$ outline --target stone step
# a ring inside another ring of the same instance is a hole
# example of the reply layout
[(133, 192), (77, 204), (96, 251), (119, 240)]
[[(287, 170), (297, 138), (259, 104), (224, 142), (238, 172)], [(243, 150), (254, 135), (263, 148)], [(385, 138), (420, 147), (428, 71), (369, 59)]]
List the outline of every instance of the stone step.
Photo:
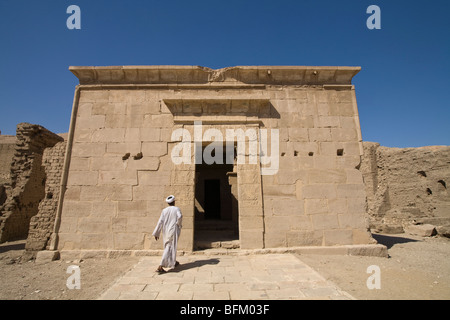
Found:
[(236, 249), (240, 248), (240, 244), (239, 240), (230, 240), (220, 241), (200, 240), (196, 240), (194, 243), (195, 250), (210, 249), (217, 249), (221, 248), (226, 249)]

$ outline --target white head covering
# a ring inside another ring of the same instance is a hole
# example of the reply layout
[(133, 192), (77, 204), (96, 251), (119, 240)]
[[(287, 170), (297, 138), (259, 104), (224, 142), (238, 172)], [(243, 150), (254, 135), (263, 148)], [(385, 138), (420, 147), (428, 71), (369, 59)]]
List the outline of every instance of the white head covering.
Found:
[(166, 202), (169, 204), (174, 202), (175, 200), (175, 196), (171, 195), (166, 198)]

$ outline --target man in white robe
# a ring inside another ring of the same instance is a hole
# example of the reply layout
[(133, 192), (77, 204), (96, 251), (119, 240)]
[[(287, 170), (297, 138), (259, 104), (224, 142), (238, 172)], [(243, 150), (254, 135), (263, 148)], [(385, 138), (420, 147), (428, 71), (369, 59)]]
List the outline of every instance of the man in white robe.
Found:
[(167, 208), (163, 209), (162, 213), (153, 233), (156, 240), (158, 240), (162, 231), (162, 235), (164, 247), (161, 263), (156, 272), (162, 273), (165, 272), (164, 267), (167, 268), (172, 269), (180, 264), (176, 260), (177, 244), (180, 234), (182, 226), (182, 214), (180, 209), (175, 206), (175, 197), (171, 195), (165, 200), (169, 205)]

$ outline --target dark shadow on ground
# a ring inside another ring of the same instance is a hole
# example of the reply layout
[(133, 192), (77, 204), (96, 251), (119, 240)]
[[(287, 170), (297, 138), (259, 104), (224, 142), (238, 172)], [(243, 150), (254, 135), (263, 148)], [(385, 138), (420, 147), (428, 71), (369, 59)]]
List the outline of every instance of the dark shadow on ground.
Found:
[(193, 268), (200, 267), (206, 265), (215, 265), (219, 263), (221, 261), (218, 259), (213, 258), (215, 259), (207, 259), (190, 262), (183, 264), (181, 264), (175, 268), (169, 271), (170, 272), (179, 272)]
[(413, 242), (418, 242), (421, 240), (416, 240), (411, 238), (394, 236), (378, 234), (372, 234), (373, 238), (379, 243), (386, 246), (388, 249), (392, 248), (395, 244)]
[(7, 244), (4, 244), (0, 245), (0, 254), (3, 253), (14, 250), (14, 251), (23, 250), (25, 249), (25, 242), (21, 243)]

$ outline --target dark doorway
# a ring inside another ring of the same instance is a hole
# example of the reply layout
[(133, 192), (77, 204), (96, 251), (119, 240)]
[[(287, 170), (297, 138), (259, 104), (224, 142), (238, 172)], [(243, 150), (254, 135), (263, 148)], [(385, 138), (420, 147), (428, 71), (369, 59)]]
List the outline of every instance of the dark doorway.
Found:
[(205, 215), (205, 219), (221, 219), (221, 200), (220, 193), (221, 195), (220, 180), (218, 179), (211, 180), (204, 180), (204, 193)]
[(235, 248), (239, 247), (238, 207), (237, 190), (237, 179), (236, 168), (233, 162), (230, 163), (224, 159), (222, 164), (215, 163), (209, 164), (203, 162), (196, 165), (195, 185), (194, 230), (194, 248), (197, 250), (213, 248)]

